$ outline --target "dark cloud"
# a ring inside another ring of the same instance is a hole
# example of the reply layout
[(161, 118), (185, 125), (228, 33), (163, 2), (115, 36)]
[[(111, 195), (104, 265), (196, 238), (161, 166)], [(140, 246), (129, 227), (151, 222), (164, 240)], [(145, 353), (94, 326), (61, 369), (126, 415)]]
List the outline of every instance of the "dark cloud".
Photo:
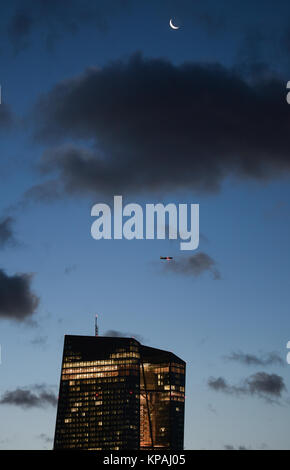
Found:
[[(54, 47), (56, 43), (66, 35), (76, 35), (82, 27), (91, 27), (104, 33), (108, 30), (112, 17), (121, 13), (126, 9), (130, 13), (130, 7), (135, 4), (130, 0), (76, 0), (26, 0), (24, 4), (23, 0), (14, 0), (14, 7), (8, 21), (7, 31), (9, 39), (16, 53), (27, 47), (32, 41), (32, 33), (37, 32), (41, 33), (42, 40), (48, 49)], [(200, 26), (208, 33), (215, 36), (224, 32), (229, 20), (225, 21), (225, 11), (222, 12), (209, 4), (203, 8), (187, 0), (174, 5), (175, 2), (148, 0), (147, 2), (155, 14), (156, 7), (160, 9), (163, 17), (166, 10), (169, 16), (174, 11), (178, 11), (183, 19), (190, 19), (194, 26)], [(191, 28), (192, 24), (186, 25)]]
[(215, 280), (222, 279), (219, 271), (216, 267), (216, 263), (208, 254), (201, 252), (195, 254), (188, 257), (174, 259), (170, 262), (166, 263), (165, 268), (167, 271), (171, 271), (180, 274), (192, 276), (197, 277), (205, 272), (209, 271), (212, 275)]
[(268, 374), (264, 372), (259, 372), (246, 378), (238, 385), (230, 385), (222, 376), (216, 379), (211, 377), (208, 381), (208, 385), (212, 390), (234, 395), (238, 396), (245, 395), (255, 395), (265, 400), (270, 403), (279, 403), (277, 399), (281, 398), (283, 391), (286, 391), (286, 387), (283, 379), (281, 376), (274, 374)]
[(281, 397), (282, 391), (287, 390), (282, 377), (275, 374), (268, 374), (264, 372), (259, 372), (247, 378), (246, 382), (249, 388), (250, 393), (255, 394), (261, 394), (270, 395), (278, 397)]
[(111, 337), (129, 337), (133, 338), (142, 343), (143, 341), (143, 337), (140, 335), (138, 335), (127, 332), (126, 333), (115, 330), (108, 330), (104, 335), (104, 336)]
[(10, 276), (5, 273), (1, 268), (0, 270), (0, 319), (2, 318), (20, 322), (29, 320), (34, 313), (39, 303), (39, 299), (31, 290), (31, 282), (32, 276), (29, 274), (17, 274)]
[(93, 27), (100, 31), (107, 30), (110, 17), (119, 12), (131, 2), (128, 0), (105, 0), (107, 1), (96, 0), (93, 2), (89, 0), (36, 0), (26, 0), (24, 4), (23, 0), (14, 1), (15, 5), (11, 16), (8, 22), (7, 31), (9, 39), (16, 53), (30, 45), (33, 32), (40, 33), (42, 41), (48, 49), (52, 49), (58, 41), (67, 34), (74, 35), (78, 32), (81, 27)]
[[(231, 175), (242, 178), (265, 179), (288, 173), (290, 168), (290, 108), (286, 102), (286, 83), (272, 79), (249, 83), (236, 72), (217, 64), (202, 64), (190, 62), (177, 66), (168, 61), (160, 59), (146, 59), (140, 54), (136, 54), (127, 61), (118, 61), (101, 68), (91, 68), (81, 75), (58, 84), (49, 93), (42, 95), (33, 112), (36, 139), (55, 144), (42, 155), (41, 168), (45, 175), (53, 174), (53, 184), (67, 193), (103, 193), (112, 194), (150, 190), (159, 192), (185, 188), (193, 190), (216, 191), (225, 177)], [(88, 142), (87, 147), (69, 143), (73, 139)], [(53, 187), (51, 194), (56, 195)]]
[(13, 228), (14, 219), (11, 217), (6, 217), (1, 219), (0, 220), (0, 249), (8, 245), (14, 245), (15, 243)]
[(0, 399), (0, 404), (5, 405), (12, 405), (17, 406), (23, 408), (38, 408), (50, 406), (56, 407), (57, 403), (57, 397), (55, 394), (47, 385), (42, 384), (32, 386), (31, 389), (25, 388), (18, 388), (14, 390), (8, 391), (5, 392)]
[(228, 391), (229, 389), (229, 387), (226, 382), (224, 378), (220, 377), (216, 379), (211, 377), (208, 381), (208, 386), (212, 389), (216, 391)]
[(246, 365), (252, 366), (267, 366), (272, 365), (285, 366), (285, 360), (283, 360), (279, 354), (275, 352), (271, 352), (260, 356), (251, 354), (247, 354), (242, 352), (234, 352), (225, 358), (228, 360), (239, 362)]

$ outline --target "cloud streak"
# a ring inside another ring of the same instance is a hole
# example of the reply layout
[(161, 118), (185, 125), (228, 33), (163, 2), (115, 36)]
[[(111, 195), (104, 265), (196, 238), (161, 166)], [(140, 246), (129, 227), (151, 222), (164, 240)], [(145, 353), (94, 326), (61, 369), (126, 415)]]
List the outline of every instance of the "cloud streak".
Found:
[(53, 49), (57, 42), (66, 35), (76, 35), (82, 27), (90, 27), (103, 32), (107, 30), (109, 25), (109, 19), (116, 13), (120, 12), (129, 2), (129, 0), (106, 0), (106, 2), (83, 0), (64, 0), (60, 1), (56, 0), (36, 0), (28, 0), (24, 3), (20, 0), (14, 2), (15, 4), (12, 14), (8, 20), (7, 32), (9, 40), (16, 54), (30, 45), (34, 33), (41, 33), (41, 39), (48, 50)]
[(233, 353), (225, 357), (225, 359), (232, 361), (238, 362), (245, 365), (250, 366), (267, 366), (272, 365), (285, 366), (285, 362), (277, 352), (271, 352), (260, 356), (252, 354), (248, 354), (241, 352), (233, 352)]
[(141, 335), (138, 335), (127, 332), (123, 332), (115, 330), (108, 330), (104, 335), (104, 336), (111, 337), (128, 337), (133, 338), (142, 343), (144, 339)]
[(2, 396), (0, 400), (0, 405), (11, 405), (19, 407), (26, 409), (31, 408), (41, 408), (49, 406), (55, 407), (57, 404), (57, 397), (55, 394), (47, 385), (43, 384), (40, 385), (36, 384), (29, 389), (27, 388), (17, 388), (14, 390), (6, 391)]
[(219, 271), (216, 266), (216, 261), (205, 253), (201, 252), (195, 254), (188, 257), (181, 258), (177, 258), (167, 263), (166, 264), (164, 270), (168, 271), (183, 275), (197, 277), (201, 275), (206, 272), (210, 272), (214, 280), (218, 280), (221, 279), (221, 275)]
[(13, 245), (15, 244), (15, 240), (13, 231), (13, 227), (14, 219), (11, 217), (5, 217), (0, 220), (0, 249), (12, 244)]
[(263, 372), (258, 372), (244, 379), (240, 385), (230, 385), (223, 377), (215, 378), (212, 377), (208, 379), (208, 384), (209, 388), (215, 391), (238, 396), (246, 395), (251, 396), (255, 395), (270, 403), (279, 403), (277, 399), (281, 398), (283, 392), (286, 391), (286, 387), (283, 378), (276, 374), (270, 374)]

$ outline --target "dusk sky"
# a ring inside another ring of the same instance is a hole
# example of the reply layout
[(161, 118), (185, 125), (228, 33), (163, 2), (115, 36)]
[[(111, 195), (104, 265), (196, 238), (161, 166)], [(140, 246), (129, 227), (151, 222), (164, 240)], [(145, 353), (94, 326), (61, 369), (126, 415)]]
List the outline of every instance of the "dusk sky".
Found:
[[(187, 362), (185, 429), (185, 449), (290, 449), (290, 367), (286, 360), (290, 329), (290, 183), (290, 107), (286, 100), (290, 69), (290, 3), (286, 0), (203, 0), (81, 0), (12, 0), (0, 9), (0, 80), (2, 95), (0, 110), (1, 157), (0, 162), (0, 334), (1, 354), (0, 377), (0, 449), (52, 449), (64, 334), (93, 335), (95, 315), (99, 315), (100, 334), (132, 336), (149, 346), (171, 351)], [(91, 206), (104, 202), (113, 207), (113, 195), (122, 195), (125, 203), (200, 204), (200, 245), (196, 251), (180, 251), (180, 240), (94, 240), (91, 235)], [(160, 256), (173, 256), (173, 262), (160, 261)], [(180, 29), (173, 30), (169, 25), (170, 18)]]

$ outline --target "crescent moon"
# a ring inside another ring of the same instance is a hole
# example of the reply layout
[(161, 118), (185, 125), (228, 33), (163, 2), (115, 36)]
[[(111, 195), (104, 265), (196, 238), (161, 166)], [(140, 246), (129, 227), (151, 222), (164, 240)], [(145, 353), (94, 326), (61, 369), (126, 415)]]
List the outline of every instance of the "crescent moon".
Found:
[(179, 26), (175, 26), (172, 21), (172, 19), (170, 19), (169, 24), (172, 29), (177, 30), (179, 29)]

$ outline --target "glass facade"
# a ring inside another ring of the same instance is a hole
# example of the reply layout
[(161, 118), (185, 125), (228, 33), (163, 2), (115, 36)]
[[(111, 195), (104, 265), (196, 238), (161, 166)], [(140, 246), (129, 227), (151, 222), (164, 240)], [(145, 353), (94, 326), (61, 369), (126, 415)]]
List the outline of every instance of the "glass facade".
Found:
[(185, 363), (171, 353), (143, 346), (132, 338), (87, 337), (81, 336), (65, 336), (54, 445), (55, 449), (127, 450), (148, 449), (183, 449), (185, 368)]
[(152, 348), (141, 346), (140, 394), (140, 449), (183, 449), (184, 419), (185, 381), (185, 363), (174, 355), (174, 354)]

